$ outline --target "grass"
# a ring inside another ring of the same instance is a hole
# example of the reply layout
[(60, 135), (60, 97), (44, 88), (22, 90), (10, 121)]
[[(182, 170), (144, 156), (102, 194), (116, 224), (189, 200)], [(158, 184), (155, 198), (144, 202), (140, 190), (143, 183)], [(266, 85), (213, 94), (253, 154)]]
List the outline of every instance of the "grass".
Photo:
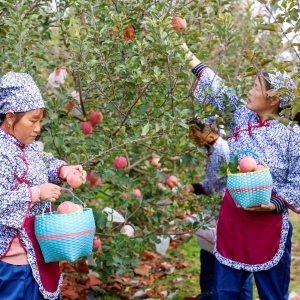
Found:
[[(168, 293), (171, 293), (178, 289), (178, 292), (172, 300), (182, 300), (186, 296), (195, 296), (199, 294), (199, 274), (200, 268), (199, 253), (200, 249), (195, 235), (189, 242), (181, 245), (176, 249), (169, 249), (166, 255), (170, 258), (176, 258), (180, 250), (184, 250), (183, 255), (179, 258), (185, 261), (189, 261), (189, 264), (187, 268), (177, 270), (173, 273), (163, 277), (160, 277), (153, 285), (141, 287), (144, 290), (150, 288), (155, 289), (163, 287), (168, 287)], [(292, 277), (289, 288), (289, 292), (294, 291), (300, 295), (300, 215), (290, 212), (290, 221), (292, 222), (294, 231), (292, 239), (292, 256), (291, 271)], [(100, 297), (104, 300), (118, 300), (121, 298), (112, 294), (106, 294), (108, 295)], [(253, 299), (258, 298), (257, 290), (254, 281), (253, 286)], [(177, 278), (182, 278), (183, 280), (179, 282), (175, 282)]]

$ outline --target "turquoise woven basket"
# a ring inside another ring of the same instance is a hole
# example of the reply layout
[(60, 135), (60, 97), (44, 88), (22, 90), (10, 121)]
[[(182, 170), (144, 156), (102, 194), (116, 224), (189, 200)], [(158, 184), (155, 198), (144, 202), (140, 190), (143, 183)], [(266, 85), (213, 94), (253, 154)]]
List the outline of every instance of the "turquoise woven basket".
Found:
[(81, 257), (90, 255), (92, 252), (93, 242), (95, 231), (95, 222), (93, 212), (91, 208), (83, 208), (83, 212), (64, 214), (59, 214), (56, 212), (43, 213), (35, 216), (35, 233), (43, 255), (46, 262), (65, 260), (72, 262)]
[(254, 206), (259, 206), (263, 204), (267, 205), (270, 203), (271, 195), (273, 187), (273, 182), (271, 174), (269, 168), (261, 159), (259, 155), (254, 152), (250, 150), (242, 150), (235, 154), (233, 158), (243, 153), (249, 152), (254, 156), (259, 159), (261, 163), (265, 166), (265, 169), (263, 170), (253, 172), (232, 174), (228, 168), (227, 186), (228, 190), (234, 201), (236, 205), (240, 205), (241, 207), (246, 208)]

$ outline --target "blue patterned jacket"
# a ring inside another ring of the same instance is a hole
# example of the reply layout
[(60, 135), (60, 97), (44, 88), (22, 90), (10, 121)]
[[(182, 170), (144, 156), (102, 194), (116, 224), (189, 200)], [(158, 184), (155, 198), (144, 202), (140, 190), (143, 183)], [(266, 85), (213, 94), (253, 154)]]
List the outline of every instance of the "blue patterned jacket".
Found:
[(31, 196), (30, 187), (37, 186), (46, 183), (51, 183), (58, 184), (61, 182), (58, 176), (61, 166), (65, 165), (65, 162), (54, 158), (52, 154), (46, 155), (39, 148), (36, 142), (26, 145), (22, 144), (13, 136), (0, 129), (0, 257), (4, 256), (7, 251), (12, 240), (18, 234), (27, 252), (27, 259), (32, 268), (33, 274), (40, 288), (41, 292), (49, 299), (54, 299), (59, 295), (59, 290), (55, 293), (47, 293), (42, 286), (32, 245), (26, 232), (22, 225), (27, 217), (33, 216), (42, 212), (47, 202), (39, 202), (31, 206)]
[[(277, 264), (283, 253), (288, 232), (289, 227), (288, 218), (288, 208), (300, 214), (300, 143), (300, 127), (296, 125), (292, 127), (283, 125), (279, 121), (272, 119), (261, 122), (257, 114), (246, 108), (246, 105), (239, 105), (240, 98), (232, 92), (212, 70), (201, 63), (192, 71), (197, 75), (198, 79), (196, 86), (194, 90), (194, 95), (200, 103), (208, 102), (223, 112), (225, 108), (223, 100), (223, 94), (227, 95), (228, 102), (227, 107), (234, 107), (233, 118), (234, 122), (228, 123), (231, 133), (228, 142), (230, 153), (230, 160), (238, 151), (247, 149), (256, 152), (261, 158), (270, 168), (274, 184), (273, 191), (275, 198), (279, 199), (285, 204), (282, 215), (283, 221), (280, 244), (277, 254), (266, 266), (261, 266), (257, 267), (241, 264), (234, 268), (242, 268), (251, 271), (258, 271), (268, 269)], [(216, 252), (216, 257), (221, 261), (223, 258)], [(208, 94), (206, 89), (211, 89), (212, 93)]]

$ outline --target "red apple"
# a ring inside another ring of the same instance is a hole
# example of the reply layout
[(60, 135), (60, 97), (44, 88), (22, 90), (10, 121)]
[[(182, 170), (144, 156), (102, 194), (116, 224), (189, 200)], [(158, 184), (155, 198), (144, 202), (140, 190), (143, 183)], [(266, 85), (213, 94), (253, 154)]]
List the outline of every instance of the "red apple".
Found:
[(100, 239), (96, 237), (94, 237), (93, 246), (94, 247), (98, 248), (97, 249), (98, 254), (100, 251), (101, 253), (102, 248), (102, 244)]
[(66, 103), (64, 107), (69, 111), (67, 112), (71, 112), (72, 108), (73, 110), (74, 104), (71, 102), (67, 102), (69, 103)]
[(175, 176), (172, 175), (167, 179), (166, 184), (171, 188), (175, 187), (174, 186), (175, 183), (177, 186), (178, 182), (178, 178)]
[(103, 117), (103, 116), (101, 112), (92, 112), (90, 115), (90, 122), (92, 125), (93, 126), (94, 126), (100, 123), (101, 121), (102, 123)]
[(152, 166), (160, 168), (158, 167), (161, 167), (161, 163), (159, 163), (160, 158), (154, 157), (156, 158), (153, 158), (151, 162)]
[(126, 158), (122, 157), (117, 157), (119, 158), (115, 159), (114, 164), (115, 169), (118, 169), (116, 170), (123, 168), (125, 168), (127, 166), (127, 162)]
[(255, 171), (259, 171), (267, 169), (262, 165), (256, 165), (254, 172)]
[(88, 186), (102, 186), (102, 182), (101, 178), (97, 178), (95, 182), (91, 182), (90, 180), (90, 184), (89, 182)]
[(82, 204), (74, 204), (76, 208), (76, 212), (82, 212), (83, 210), (83, 208)]
[(134, 196), (137, 198), (141, 197), (142, 195), (141, 191), (138, 189), (133, 189), (132, 191)]
[(244, 156), (239, 162), (239, 166), (240, 172), (244, 173), (249, 172), (255, 171), (256, 163), (255, 159), (250, 156)]
[(97, 181), (98, 177), (94, 177), (95, 170), (92, 170), (90, 174), (87, 175), (87, 180), (88, 180), (92, 183), (93, 183)]
[(175, 25), (177, 25), (173, 27), (176, 32), (178, 32), (182, 31), (186, 28), (187, 24), (186, 20), (179, 17), (175, 17), (171, 22), (171, 24)]
[(134, 40), (133, 39), (134, 31), (134, 27), (132, 25), (128, 25), (125, 30), (124, 41)]
[(63, 202), (58, 206), (57, 211), (58, 214), (75, 213), (78, 211), (77, 205), (70, 201), (65, 201)]
[(89, 122), (81, 122), (80, 124), (82, 128), (82, 132), (85, 134), (91, 134), (93, 130), (92, 128), (92, 124)]
[(82, 174), (81, 172), (75, 169), (71, 169), (67, 174), (66, 179), (69, 185), (73, 188), (77, 188), (83, 183)]

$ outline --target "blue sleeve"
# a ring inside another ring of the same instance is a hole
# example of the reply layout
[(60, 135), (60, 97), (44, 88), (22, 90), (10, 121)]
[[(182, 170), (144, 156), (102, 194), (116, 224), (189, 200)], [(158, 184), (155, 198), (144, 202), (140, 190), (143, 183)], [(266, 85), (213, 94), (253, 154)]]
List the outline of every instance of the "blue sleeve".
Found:
[(0, 224), (6, 226), (11, 227), (16, 229), (20, 229), (29, 211), (31, 202), (31, 193), (29, 188), (26, 183), (16, 184), (16, 181), (14, 177), (14, 161), (4, 154), (0, 152)]

